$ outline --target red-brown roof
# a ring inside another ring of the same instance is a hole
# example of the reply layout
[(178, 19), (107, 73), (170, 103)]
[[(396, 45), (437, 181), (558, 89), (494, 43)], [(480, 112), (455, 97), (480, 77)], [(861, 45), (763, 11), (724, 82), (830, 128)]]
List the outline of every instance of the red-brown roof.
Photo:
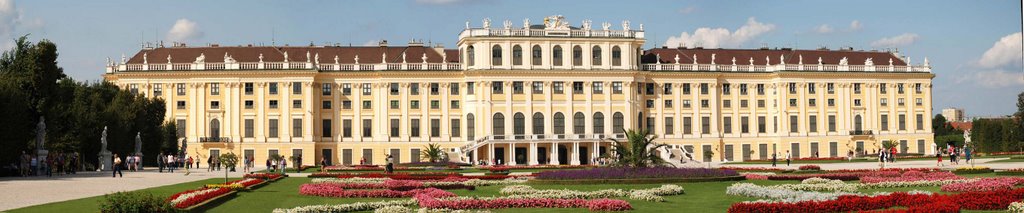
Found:
[[(144, 49), (132, 56), (128, 63), (135, 64), (143, 63), (145, 55), (147, 63), (168, 63), (167, 56), (171, 55), (171, 63), (193, 63), (201, 54), (205, 57), (204, 61), (210, 63), (217, 63), (224, 62), (225, 52), (238, 62), (259, 62), (261, 54), (264, 62), (283, 62), (285, 53), (287, 53), (289, 62), (304, 62), (308, 60), (313, 61), (318, 53), (320, 63), (334, 63), (334, 59), (337, 55), (338, 63), (349, 64), (355, 63), (355, 57), (359, 56), (359, 63), (381, 63), (385, 52), (388, 63), (399, 63), (403, 62), (402, 54), (405, 53), (405, 63), (423, 63), (422, 58), (425, 54), (428, 63), (441, 63), (442, 59), (446, 57), (448, 62), (458, 62), (458, 51), (451, 51), (420, 46), (398, 47), (338, 47), (326, 46), (292, 47), (249, 46), (245, 47), (165, 47), (149, 49)], [(447, 56), (442, 56), (442, 52), (447, 52)]]
[(735, 58), (735, 65), (749, 65), (752, 58), (755, 65), (764, 65), (768, 62), (773, 65), (778, 64), (784, 55), (785, 64), (798, 64), (802, 55), (804, 64), (818, 64), (818, 57), (822, 60), (821, 64), (838, 64), (843, 57), (847, 57), (849, 65), (864, 65), (867, 59), (871, 58), (874, 65), (889, 65), (889, 59), (892, 59), (892, 64), (898, 66), (907, 65), (904, 61), (890, 52), (866, 51), (840, 50), (806, 50), (784, 49), (705, 49), (660, 48), (647, 50), (642, 58), (642, 63), (655, 63), (657, 58), (663, 63), (676, 63), (675, 58), (678, 54), (680, 64), (692, 64), (696, 55), (697, 64), (711, 64), (713, 53), (715, 57), (714, 64), (733, 64), (732, 60)]
[(955, 129), (966, 131), (970, 131), (972, 129), (973, 125), (973, 123), (971, 122), (949, 122), (947, 123)]

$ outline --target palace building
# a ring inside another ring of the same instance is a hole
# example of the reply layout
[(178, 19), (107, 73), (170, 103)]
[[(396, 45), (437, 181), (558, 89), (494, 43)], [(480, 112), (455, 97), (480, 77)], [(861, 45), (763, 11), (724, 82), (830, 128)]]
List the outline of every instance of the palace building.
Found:
[(269, 155), (302, 156), (302, 165), (317, 165), (323, 159), (330, 164), (384, 164), (385, 155), (393, 155), (398, 162), (417, 162), (426, 144), (436, 143), (445, 148), (451, 161), (475, 162), (484, 161), (514, 165), (561, 164), (588, 164), (611, 151), (612, 138), (622, 141), (624, 129), (646, 129), (669, 147), (659, 151), (666, 159), (679, 160), (688, 155), (699, 161), (738, 161), (768, 159), (775, 152), (783, 159), (787, 150), (796, 158), (845, 156), (851, 151), (861, 154), (876, 153), (884, 142), (896, 142), (900, 153), (933, 153), (931, 68), (926, 58), (923, 64), (912, 65), (909, 58), (895, 52), (842, 49), (720, 49), (684, 47), (642, 48), (646, 41), (643, 25), (635, 29), (626, 21), (615, 27), (606, 22), (596, 29), (587, 20), (580, 26), (570, 26), (562, 16), (553, 16), (534, 26), (526, 19), (519, 27), (508, 21), (493, 27), (488, 19), (479, 27), (465, 26), (454, 49), (411, 42), (402, 47), (382, 42), (377, 46), (257, 46), (145, 47), (133, 56), (108, 64), (104, 79), (132, 92), (167, 101), (166, 121), (175, 122), (189, 155), (201, 157), (231, 152), (263, 162)]

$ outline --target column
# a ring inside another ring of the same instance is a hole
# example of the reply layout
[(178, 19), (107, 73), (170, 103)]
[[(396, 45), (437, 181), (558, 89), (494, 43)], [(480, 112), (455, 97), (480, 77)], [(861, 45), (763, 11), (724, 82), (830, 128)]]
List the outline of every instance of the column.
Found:
[[(304, 108), (303, 116), (304, 120), (303, 125), (303, 142), (314, 142), (314, 130), (315, 126), (323, 125), (321, 122), (314, 122), (314, 120), (318, 120), (321, 118), (318, 116), (314, 116), (313, 112), (317, 112), (317, 109), (315, 107), (314, 100), (312, 95), (315, 91), (319, 91), (313, 88), (313, 82), (303, 82), (302, 84), (304, 92), (303, 100)], [(308, 159), (313, 160), (313, 158), (304, 158), (304, 160)], [(319, 113), (315, 114), (319, 116)]]
[(507, 161), (507, 165), (515, 166), (516, 164), (516, 155), (517, 153), (515, 151), (515, 142), (511, 142), (510, 144), (509, 142), (509, 150), (508, 152), (510, 157), (508, 158), (506, 158), (508, 162)]
[(260, 142), (267, 142), (265, 135), (266, 129), (263, 125), (268, 122), (265, 117), (266, 112), (265, 111), (268, 104), (264, 98), (265, 94), (264, 89), (267, 83), (265, 82), (254, 83), (257, 88), (254, 88), (257, 98), (256, 103), (253, 104), (257, 107), (257, 111), (255, 125), (254, 130), (256, 135), (256, 140)]
[(571, 157), (570, 164), (573, 165), (580, 165), (579, 152), (579, 142), (573, 142), (571, 148)]
[(534, 142), (531, 142), (529, 145), (529, 154), (528, 152), (529, 160), (528, 165), (534, 166), (532, 165), (538, 165), (537, 146), (538, 144)]
[[(282, 138), (281, 142), (292, 142), (292, 137), (296, 136), (291, 135), (292, 131), (292, 119), (291, 115), (292, 103), (291, 97), (292, 89), (292, 82), (282, 82), (283, 88), (279, 86), (279, 94), (282, 94), (282, 99), (279, 105), (281, 107), (282, 111), (279, 123), (279, 134)], [(282, 154), (286, 152), (281, 151)]]
[(550, 161), (550, 165), (559, 165), (558, 146), (558, 142), (552, 142), (551, 145), (549, 163)]

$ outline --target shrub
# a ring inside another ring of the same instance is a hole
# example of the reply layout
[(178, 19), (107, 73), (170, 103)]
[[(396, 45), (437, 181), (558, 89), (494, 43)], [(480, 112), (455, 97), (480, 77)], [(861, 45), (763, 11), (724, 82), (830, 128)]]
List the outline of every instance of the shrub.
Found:
[(1010, 169), (996, 172), (997, 175), (1003, 175), (1020, 176), (1024, 176), (1024, 168), (1018, 168), (1014, 169)]
[(810, 171), (819, 171), (821, 170), (820, 166), (816, 165), (804, 165), (799, 167), (799, 170)]
[(149, 212), (171, 212), (171, 206), (161, 198), (150, 193), (142, 192), (114, 192), (116, 193), (104, 195), (104, 199), (100, 205), (100, 212), (108, 213)]
[(982, 166), (978, 166), (974, 167), (959, 167), (954, 170), (953, 173), (958, 174), (977, 174), (990, 173), (994, 171), (991, 168)]

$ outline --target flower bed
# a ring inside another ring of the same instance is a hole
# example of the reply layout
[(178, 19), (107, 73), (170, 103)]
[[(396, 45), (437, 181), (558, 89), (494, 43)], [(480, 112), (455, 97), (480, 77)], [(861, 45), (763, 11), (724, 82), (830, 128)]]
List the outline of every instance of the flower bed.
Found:
[(305, 195), (328, 197), (357, 198), (388, 198), (411, 197), (418, 194), (427, 194), (433, 197), (453, 197), (457, 195), (450, 192), (434, 188), (416, 189), (405, 191), (392, 190), (388, 189), (374, 190), (352, 190), (346, 189), (341, 186), (334, 184), (304, 184), (300, 186), (299, 193)]
[(975, 181), (955, 183), (946, 184), (941, 187), (941, 191), (952, 192), (969, 192), (992, 191), (1013, 189), (1017, 185), (1024, 184), (1024, 178), (983, 178)]
[(525, 198), (503, 198), (499, 197), (481, 198), (468, 198), (464, 197), (448, 199), (440, 199), (424, 194), (414, 196), (419, 203), (420, 207), (434, 209), (492, 209), (515, 208), (586, 208), (592, 211), (620, 211), (631, 210), (632, 206), (627, 202), (622, 200), (606, 199), (596, 199), (592, 200), (578, 199), (559, 199), (539, 198), (535, 199)]
[(867, 196), (841, 196), (834, 200), (819, 201), (781, 202), (745, 202), (733, 204), (727, 212), (837, 212), (868, 211), (898, 207), (906, 207), (906, 209), (890, 210), (886, 212), (958, 212), (962, 209), (975, 210), (1006, 210), (1010, 203), (1024, 198), (1024, 188), (1014, 190), (1007, 190), (980, 192), (969, 192), (951, 195), (931, 194), (931, 195), (902, 192), (895, 192), (887, 195)]
[(860, 175), (856, 173), (825, 173), (823, 174), (797, 174), (781, 175), (777, 175), (767, 176), (768, 180), (802, 180), (810, 178), (820, 178), (838, 180), (848, 181), (853, 180), (858, 180)]
[(821, 170), (820, 166), (816, 165), (803, 165), (799, 167), (799, 170), (806, 171), (819, 171)]
[(774, 168), (764, 167), (734, 167), (722, 166), (724, 167), (720, 167), (717, 169), (726, 170), (742, 171), (763, 172), (780, 172), (782, 173), (795, 171), (791, 169)]
[(977, 166), (973, 167), (959, 167), (954, 170), (953, 173), (958, 174), (979, 174), (990, 173), (994, 172), (991, 168), (982, 166)]
[(538, 190), (526, 185), (518, 185), (506, 186), (500, 190), (500, 194), (505, 195), (509, 195), (509, 198), (548, 198), (571, 199), (589, 199), (600, 198), (629, 197), (633, 199), (657, 202), (664, 202), (663, 196), (670, 195), (676, 195), (684, 193), (683, 188), (677, 185), (672, 185), (668, 184), (657, 188), (634, 190), (608, 189), (593, 191), (583, 191), (564, 189), (558, 189)]
[(1010, 169), (1001, 171), (997, 171), (996, 174), (999, 175), (1018, 176), (1024, 176), (1024, 168), (1017, 168), (1015, 169)]
[(908, 171), (903, 173), (887, 172), (877, 172), (864, 174), (860, 179), (860, 183), (899, 182), (929, 181), (949, 180), (954, 180), (965, 179), (950, 172), (928, 172), (928, 173), (916, 171)]
[(884, 168), (882, 169), (849, 169), (829, 170), (825, 170), (825, 172), (830, 173), (855, 173), (876, 172), (897, 172), (901, 173), (909, 171), (928, 172), (936, 172), (942, 170), (935, 168)]
[(1024, 213), (1024, 201), (1017, 201), (1019, 202), (1014, 202), (1009, 205), (1007, 211), (1013, 213)]
[(737, 183), (730, 186), (726, 189), (726, 194), (740, 196), (762, 198), (784, 202), (818, 201), (834, 200), (843, 195), (859, 195), (858, 193), (838, 192), (799, 191), (790, 189), (768, 187), (766, 186), (761, 186), (750, 183)]
[(246, 174), (242, 177), (245, 178), (254, 178), (267, 180), (269, 181), (276, 180), (283, 177), (281, 174), (273, 173), (252, 173), (250, 174)]
[(682, 179), (691, 178), (724, 177), (739, 176), (737, 172), (730, 170), (707, 169), (701, 168), (679, 168), (657, 167), (651, 168), (596, 168), (583, 170), (544, 171), (535, 175), (538, 180), (582, 180), (605, 179), (650, 179), (673, 178)]
[(315, 205), (298, 207), (285, 209), (280, 208), (272, 210), (275, 213), (298, 213), (343, 212), (369, 211), (390, 206), (408, 206), (417, 204), (416, 199), (404, 199), (398, 200), (372, 202), (360, 202), (347, 204), (329, 205)]
[(740, 174), (744, 176), (747, 180), (768, 180), (768, 176), (776, 175), (776, 173), (770, 172), (741, 172)]
[(189, 190), (182, 192), (180, 192), (169, 197), (165, 201), (175, 208), (182, 209), (189, 208), (201, 203), (214, 199), (232, 192), (232, 190), (227, 188), (205, 188), (201, 189)]

